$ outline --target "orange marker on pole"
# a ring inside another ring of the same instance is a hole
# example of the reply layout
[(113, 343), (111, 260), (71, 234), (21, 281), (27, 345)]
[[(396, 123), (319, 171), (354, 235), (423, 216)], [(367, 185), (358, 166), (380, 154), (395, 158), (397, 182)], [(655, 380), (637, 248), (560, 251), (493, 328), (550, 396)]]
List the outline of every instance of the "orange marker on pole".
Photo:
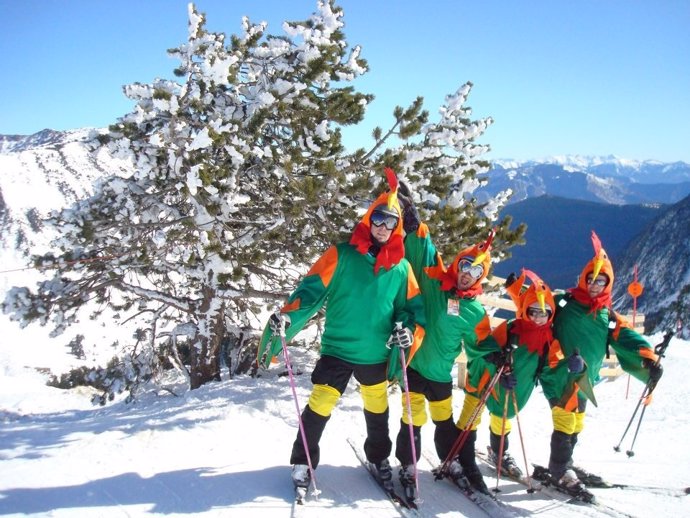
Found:
[[(632, 325), (634, 329), (636, 326), (636, 320), (637, 298), (642, 294), (643, 290), (642, 284), (638, 282), (638, 275), (637, 264), (634, 267), (634, 276), (633, 281), (628, 286), (627, 290), (629, 294), (633, 297), (633, 302)], [(626, 398), (627, 400), (630, 381), (630, 375), (628, 375), (628, 382), (626, 390)]]

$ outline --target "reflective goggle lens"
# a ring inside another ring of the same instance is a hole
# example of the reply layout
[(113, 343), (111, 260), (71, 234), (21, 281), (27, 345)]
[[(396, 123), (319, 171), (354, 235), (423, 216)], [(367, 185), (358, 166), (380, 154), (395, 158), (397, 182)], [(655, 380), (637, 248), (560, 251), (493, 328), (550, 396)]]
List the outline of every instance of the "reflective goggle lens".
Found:
[(586, 281), (588, 285), (594, 284), (601, 287), (605, 287), (608, 284), (608, 280), (605, 278), (599, 278), (593, 279), (589, 276)]
[(371, 224), (377, 227), (384, 225), (387, 230), (392, 230), (396, 227), (398, 223), (398, 219), (397, 217), (379, 212), (372, 212), (370, 219)]
[(473, 279), (478, 279), (483, 275), (484, 269), (482, 265), (478, 265), (472, 266), (471, 262), (467, 260), (461, 260), (459, 264), (459, 268), (462, 273), (469, 273)]

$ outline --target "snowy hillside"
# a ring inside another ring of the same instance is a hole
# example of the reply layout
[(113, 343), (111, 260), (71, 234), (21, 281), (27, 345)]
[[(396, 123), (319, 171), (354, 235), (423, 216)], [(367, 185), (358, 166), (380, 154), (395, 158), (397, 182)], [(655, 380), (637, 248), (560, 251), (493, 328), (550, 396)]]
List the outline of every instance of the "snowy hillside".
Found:
[[(295, 406), (284, 368), (275, 365), (264, 378), (237, 377), (184, 393), (184, 383), (169, 382), (170, 392), (149, 393), (133, 406), (116, 403), (104, 408), (91, 408), (86, 395), (77, 390), (65, 392), (43, 386), (41, 374), (16, 366), (11, 349), (0, 349), (0, 454), (3, 460), (0, 472), (0, 515), (14, 517), (122, 517), (126, 516), (275, 518), (290, 516), (292, 495), (288, 457), (296, 429)], [(690, 342), (673, 339), (667, 353), (666, 372), (646, 413), (631, 457), (614, 452), (643, 388), (640, 383), (625, 377), (596, 386), (599, 408), (592, 408), (575, 452), (576, 462), (614, 482), (659, 488), (654, 490), (594, 489), (599, 501), (618, 511), (562, 503), (538, 492), (530, 495), (518, 484), (502, 482), (499, 497), (516, 516), (572, 517), (629, 516), (640, 518), (687, 515), (688, 499), (680, 490), (690, 485), (690, 450), (683, 446), (690, 423), (690, 415), (683, 410), (689, 388)], [(336, 409), (322, 439), (322, 463), (316, 473), (321, 497), (300, 509), (300, 517), (396, 517), (401, 515), (377, 488), (346, 442), (347, 437), (362, 438), (364, 425), (359, 394), (352, 383)], [(456, 517), (482, 517), (481, 513), (446, 481), (434, 482), (428, 462), (420, 464), (421, 516)], [(538, 389), (520, 417), (528, 462), (546, 463), (551, 429), (549, 410)], [(299, 403), (305, 405), (311, 386), (309, 379), (314, 357), (293, 351), (295, 367), (302, 373), (296, 380)], [(400, 412), (399, 393), (390, 396), (392, 433), (397, 433)], [(511, 450), (523, 465), (515, 422)], [(482, 449), (488, 443), (486, 414), (477, 443)], [(433, 427), (427, 424), (423, 430), (425, 450), (431, 448)], [(459, 389), (454, 392), (455, 417), (463, 398)], [(631, 446), (632, 429), (622, 444), (623, 452)], [(486, 477), (489, 487), (495, 487), (495, 478)]]
[[(49, 244), (58, 234), (47, 229), (42, 220), (54, 210), (61, 209), (92, 193), (92, 183), (102, 176), (122, 174), (132, 168), (127, 163), (102, 152), (95, 156), (91, 153), (92, 141), (100, 132), (89, 129), (65, 132), (46, 130), (30, 136), (0, 136), (0, 297), (3, 301), (7, 290), (14, 286), (35, 286), (38, 276), (30, 261), (30, 254), (39, 254), (50, 250)], [(10, 322), (6, 315), (0, 313), (0, 347), (16, 348), (14, 353), (27, 365), (50, 369), (55, 373), (61, 373), (77, 365), (97, 365), (109, 360), (115, 351), (107, 346), (116, 341), (120, 332), (110, 317), (100, 323), (89, 321), (83, 322), (79, 330), (73, 328), (57, 339), (50, 339), (48, 327), (31, 326), (24, 330), (20, 338), (15, 338), (16, 325)], [(64, 355), (64, 349), (79, 333), (86, 336), (83, 361)], [(39, 354), (24, 347), (16, 347), (17, 343), (45, 343)]]

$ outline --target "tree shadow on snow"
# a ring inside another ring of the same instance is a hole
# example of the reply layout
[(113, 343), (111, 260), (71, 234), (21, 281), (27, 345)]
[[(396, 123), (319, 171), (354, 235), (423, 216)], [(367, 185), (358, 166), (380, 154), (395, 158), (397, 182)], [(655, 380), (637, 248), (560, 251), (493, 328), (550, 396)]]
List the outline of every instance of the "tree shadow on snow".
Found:
[[(72, 508), (103, 508), (125, 506), (143, 506), (146, 512), (165, 514), (191, 514), (204, 512), (219, 508), (252, 507), (252, 502), (269, 510), (272, 506), (289, 508), (294, 499), (289, 466), (277, 466), (261, 470), (229, 473), (221, 473), (215, 468), (200, 468), (158, 473), (150, 477), (144, 477), (137, 473), (124, 473), (116, 476), (75, 485), (38, 488), (14, 488), (0, 492), (0, 515), (15, 513), (32, 514)], [(331, 481), (334, 488), (338, 486), (334, 481), (352, 477), (367, 477), (366, 472), (356, 467), (322, 465), (317, 472), (317, 480)], [(338, 506), (350, 506), (356, 499), (336, 490)], [(332, 491), (325, 491), (323, 496), (327, 498), (333, 497)]]

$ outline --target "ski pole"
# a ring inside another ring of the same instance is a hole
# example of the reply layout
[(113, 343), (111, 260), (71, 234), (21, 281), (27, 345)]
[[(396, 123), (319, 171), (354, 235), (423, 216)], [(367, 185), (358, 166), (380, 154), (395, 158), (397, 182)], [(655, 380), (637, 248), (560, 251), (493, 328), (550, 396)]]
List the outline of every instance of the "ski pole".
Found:
[(317, 487), (316, 482), (315, 471), (312, 463), (303, 422), (301, 415), (301, 411), (296, 391), (296, 386), (292, 369), (285, 337), (285, 331), (282, 325), (279, 334), (289, 379), (298, 419), (298, 425), (305, 452), (307, 459), (308, 468), (311, 476), (311, 481), (313, 486), (312, 495), (317, 496), (321, 493), (320, 492)]
[(521, 444), (525, 466), (528, 485), (527, 492), (531, 494), (535, 492), (535, 490), (532, 485), (532, 480), (529, 474), (529, 463), (528, 465), (523, 435), (519, 416), (519, 412), (517, 403), (517, 399), (514, 391), (512, 391), (513, 408), (518, 428), (519, 436)]
[[(614, 448), (615, 452), (620, 452), (620, 447), (641, 405), (645, 403), (636, 427), (636, 431), (630, 449), (625, 452), (630, 457), (635, 456), (632, 448), (636, 439), (646, 408), (650, 401), (649, 399), (656, 386), (656, 382), (648, 380), (644, 388), (640, 398), (618, 444)], [(655, 363), (658, 366), (665, 355), (665, 352), (669, 345), (674, 333), (673, 331), (667, 331), (664, 336), (661, 342), (654, 347), (654, 351), (657, 356)]]
[[(408, 426), (410, 438), (411, 450), (416, 493), (415, 503), (422, 503), (422, 502), (419, 492), (419, 486), (417, 466), (417, 456), (415, 439), (414, 434), (414, 427), (412, 417), (411, 400), (406, 369), (406, 361), (404, 351), (400, 346), (398, 348), (403, 377), (404, 389), (408, 422)], [(402, 322), (396, 322), (396, 329), (402, 328)]]
[(485, 389), (482, 395), (479, 403), (471, 415), (465, 427), (453, 444), (450, 451), (437, 471), (435, 478), (438, 480), (445, 477), (448, 472), (449, 466), (455, 456), (462, 448), (467, 440), (473, 424), (482, 411), (485, 403), (494, 387), (498, 381), (504, 369), (504, 364), (497, 371)]
[[(636, 406), (632, 415), (618, 443), (613, 449), (617, 452), (621, 452), (620, 447), (626, 435), (629, 430), (642, 403), (647, 396), (648, 384), (646, 384)], [(638, 430), (639, 428), (639, 421), (638, 423)]]
[(508, 404), (510, 397), (513, 393), (513, 389), (504, 392), (504, 396), (505, 398), (502, 418), (501, 435), (499, 446), (498, 458), (497, 467), (497, 475), (496, 486), (493, 491), (497, 493), (500, 492), (499, 485), (502, 469), (502, 465), (505, 442), (505, 433), (507, 418), (508, 408)]
[(640, 414), (640, 418), (639, 418), (633, 439), (631, 444), (630, 449), (626, 450), (626, 454), (629, 458), (630, 457), (634, 456), (634, 449), (633, 451), (634, 446), (641, 424), (645, 411), (647, 407), (647, 403), (645, 403)]

